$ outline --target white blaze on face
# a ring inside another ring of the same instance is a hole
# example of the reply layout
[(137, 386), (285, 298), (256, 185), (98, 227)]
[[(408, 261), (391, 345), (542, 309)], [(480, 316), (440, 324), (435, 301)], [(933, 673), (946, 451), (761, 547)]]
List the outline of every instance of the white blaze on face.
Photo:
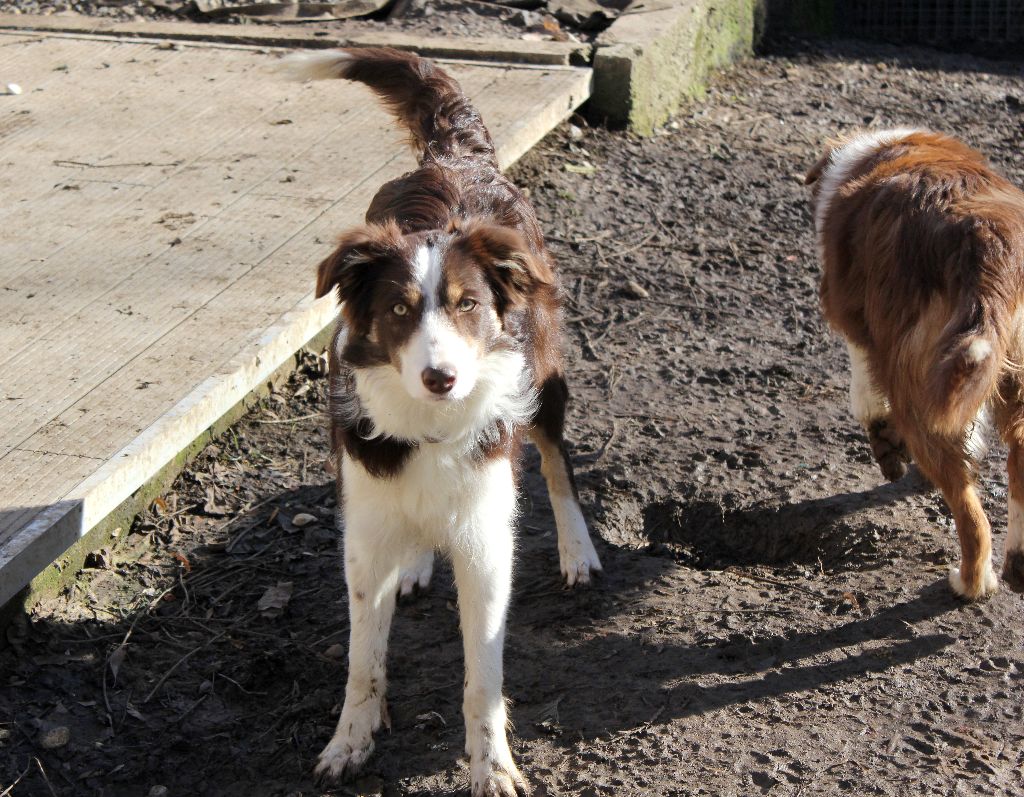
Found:
[[(414, 398), (459, 400), (469, 395), (476, 383), (479, 369), (479, 353), (474, 343), (462, 337), (451, 322), (442, 304), (439, 294), (443, 263), (439, 247), (424, 244), (416, 251), (413, 262), (414, 276), (420, 287), (423, 304), (419, 327), (399, 353), (401, 380), (409, 394)], [(455, 373), (455, 383), (449, 393), (440, 395), (430, 392), (424, 384), (422, 374), (428, 367)]]

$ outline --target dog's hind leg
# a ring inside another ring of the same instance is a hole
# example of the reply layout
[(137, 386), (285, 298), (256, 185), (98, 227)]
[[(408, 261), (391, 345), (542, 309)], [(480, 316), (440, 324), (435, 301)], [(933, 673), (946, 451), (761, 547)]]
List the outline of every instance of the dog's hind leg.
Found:
[(1002, 578), (1014, 592), (1024, 592), (1024, 439), (1015, 439), (1010, 444), (1008, 460), (1009, 500), (1008, 515), (1008, 527), (1002, 572)]
[(998, 581), (992, 567), (990, 526), (974, 485), (974, 476), (966, 439), (954, 441), (935, 435), (915, 431), (908, 442), (920, 469), (929, 480), (939, 488), (953, 515), (961, 549), (961, 567), (952, 570), (949, 575), (950, 586), (959, 595), (970, 600), (985, 598), (998, 590)]
[(1000, 431), (1009, 448), (1007, 467), (1009, 492), (1008, 525), (1002, 572), (1002, 578), (1014, 592), (1024, 592), (1024, 386), (1015, 378), (1005, 380), (1000, 387), (1003, 402), (997, 413), (997, 421), (1001, 427)]
[(401, 565), (406, 554), (401, 534), (389, 532), (394, 526), (380, 507), (353, 505), (351, 501), (345, 512), (344, 554), (350, 618), (349, 669), (344, 704), (334, 736), (320, 755), (315, 775), (324, 780), (337, 781), (359, 770), (373, 751), (373, 733), (388, 722), (385, 696), (386, 688), (386, 652), (390, 626), (395, 605)]
[(465, 657), (464, 714), (466, 729), (466, 750), (470, 760), (472, 797), (515, 797), (526, 793), (525, 783), (514, 762), (506, 738), (507, 712), (502, 692), (505, 619), (510, 596), (514, 548), (513, 527), (516, 499), (511, 463), (505, 458), (483, 466), (480, 480), (478, 509), (463, 528), (453, 530), (450, 550), (457, 588)]
[(564, 379), (559, 373), (545, 381), (541, 391), (539, 409), (530, 433), (532, 440), (540, 452), (542, 460), (541, 469), (546, 481), (556, 523), (561, 573), (569, 585), (588, 583), (592, 574), (602, 571), (602, 567), (580, 508), (573, 470), (563, 436), (568, 390)]
[(851, 365), (850, 410), (866, 431), (873, 456), (887, 481), (897, 481), (906, 473), (909, 456), (903, 441), (891, 421), (888, 401), (875, 385), (869, 369), (867, 356), (863, 349), (853, 343), (847, 342)]

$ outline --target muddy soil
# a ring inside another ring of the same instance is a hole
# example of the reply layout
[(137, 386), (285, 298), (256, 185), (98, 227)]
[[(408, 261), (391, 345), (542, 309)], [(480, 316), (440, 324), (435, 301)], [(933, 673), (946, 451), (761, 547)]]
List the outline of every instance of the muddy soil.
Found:
[[(1024, 599), (1006, 591), (978, 606), (956, 600), (944, 579), (958, 552), (953, 527), (940, 498), (915, 474), (885, 486), (848, 412), (846, 352), (822, 323), (815, 298), (819, 273), (802, 175), (827, 135), (861, 125), (927, 125), (959, 133), (1024, 184), (1024, 82), (1019, 65), (870, 46), (833, 44), (782, 51), (738, 65), (717, 79), (707, 98), (649, 141), (599, 129), (562, 127), (513, 169), (518, 182), (529, 188), (559, 259), (568, 300), (568, 348), (575, 399), (569, 423), (583, 501), (607, 572), (594, 588), (566, 590), (559, 580), (551, 513), (532, 451), (527, 456), (519, 560), (505, 654), (515, 753), (536, 795), (1004, 795), (1024, 793)], [(327, 450), (321, 361), (309, 356), (295, 379), (207, 450), (160, 501), (77, 579), (74, 589), (11, 626), (0, 660), (0, 793), (14, 782), (13, 795), (173, 795), (462, 794), (468, 781), (461, 716), (461, 650), (451, 573), (442, 566), (428, 592), (399, 608), (390, 651), (390, 721), (364, 776), (350, 787), (323, 793), (310, 778), (313, 761), (331, 733), (343, 693), (347, 623), (331, 482), (320, 466)], [(996, 530), (997, 566), (1005, 536), (1005, 482), (997, 446), (985, 464), (982, 488)]]

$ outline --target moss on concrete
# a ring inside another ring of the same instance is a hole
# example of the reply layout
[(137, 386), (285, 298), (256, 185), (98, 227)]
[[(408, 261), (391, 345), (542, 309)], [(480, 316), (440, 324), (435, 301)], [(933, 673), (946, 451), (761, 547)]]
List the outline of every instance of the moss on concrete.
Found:
[(703, 96), (710, 71), (752, 52), (756, 17), (763, 0), (675, 0), (620, 17), (598, 40), (594, 63), (594, 90), (590, 104), (591, 114), (615, 124), (621, 124), (642, 135), (650, 135), (688, 100)]

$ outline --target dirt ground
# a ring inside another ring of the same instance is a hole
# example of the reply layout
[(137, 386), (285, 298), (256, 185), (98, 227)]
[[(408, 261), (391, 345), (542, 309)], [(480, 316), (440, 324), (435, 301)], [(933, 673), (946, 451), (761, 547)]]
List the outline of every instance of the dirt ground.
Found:
[(205, 15), (185, 0), (0, 0), (0, 14), (86, 16), (129, 22), (146, 20), (211, 22), (292, 27), (300, 23), (302, 31), (342, 38), (365, 33), (398, 32), (447, 37), (492, 37), (518, 39), (592, 41), (630, 0), (600, 0), (600, 4), (579, 0), (579, 12), (575, 11), (577, 0), (517, 0), (522, 7), (483, 0), (405, 0), (363, 17), (336, 20), (319, 18), (298, 22), (279, 21), (257, 14), (247, 16), (230, 13), (234, 8), (276, 4), (277, 0), (212, 0), (207, 3), (217, 9)]
[[(515, 728), (513, 750), (536, 795), (1004, 795), (1024, 793), (1024, 599), (1006, 591), (978, 606), (955, 600), (944, 578), (958, 551), (951, 521), (939, 497), (914, 475), (885, 486), (847, 409), (846, 351), (823, 326), (816, 303), (818, 272), (806, 195), (799, 179), (827, 135), (859, 125), (925, 124), (961, 134), (1024, 185), (1024, 82), (1021, 65), (867, 45), (796, 45), (739, 65), (718, 78), (706, 99), (649, 141), (599, 129), (561, 127), (513, 169), (531, 193), (560, 262), (566, 291), (573, 405), (569, 424), (583, 500), (607, 573), (594, 588), (569, 591), (560, 584), (551, 515), (533, 451), (527, 457), (519, 558), (506, 647), (506, 687)], [(10, 626), (0, 660), (0, 795), (432, 795), (464, 793), (468, 779), (461, 716), (461, 650), (451, 573), (443, 566), (427, 593), (399, 607), (390, 653), (391, 731), (382, 733), (365, 775), (348, 788), (322, 793), (309, 777), (315, 757), (330, 736), (343, 693), (347, 623), (331, 482), (323, 470), (325, 385), (320, 360), (310, 356), (294, 380), (203, 453), (175, 487), (79, 577), (73, 590)], [(1005, 482), (997, 446), (986, 463), (982, 489), (996, 529), (997, 566), (1005, 536)]]

